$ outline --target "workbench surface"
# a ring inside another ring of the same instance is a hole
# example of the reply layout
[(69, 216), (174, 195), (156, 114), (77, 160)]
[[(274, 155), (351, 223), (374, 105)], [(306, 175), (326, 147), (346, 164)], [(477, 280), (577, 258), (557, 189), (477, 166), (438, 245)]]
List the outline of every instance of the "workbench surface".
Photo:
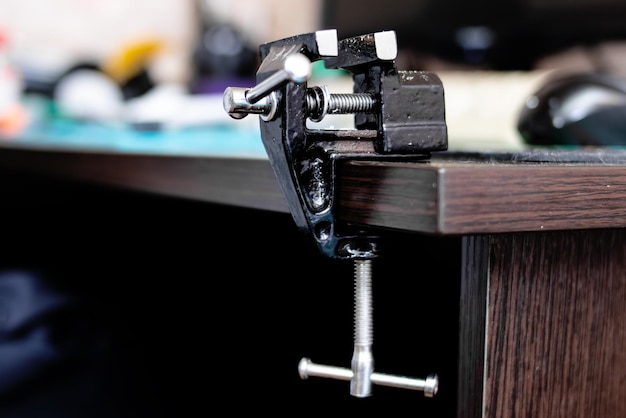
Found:
[[(450, 150), (433, 154), (431, 159), (411, 162), (346, 162), (340, 168), (337, 196), (338, 219), (372, 226), (438, 234), (495, 233), (499, 232), (597, 228), (626, 226), (626, 150), (601, 148), (544, 148), (512, 152), (499, 150), (461, 151)], [(59, 121), (53, 124), (31, 128), (14, 138), (0, 140), (0, 168), (65, 179), (91, 182), (138, 191), (270, 211), (287, 212), (287, 206), (265, 153), (260, 136), (255, 130), (219, 126), (171, 131), (143, 131)]]

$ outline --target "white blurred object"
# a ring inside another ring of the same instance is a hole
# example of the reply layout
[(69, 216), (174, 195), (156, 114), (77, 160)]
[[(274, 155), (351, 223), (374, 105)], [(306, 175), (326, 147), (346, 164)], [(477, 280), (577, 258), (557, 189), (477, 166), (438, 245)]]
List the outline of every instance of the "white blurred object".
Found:
[(521, 150), (527, 147), (517, 129), (517, 123), (520, 112), (528, 97), (541, 86), (550, 72), (546, 71), (443, 71), (437, 73), (444, 86), (449, 149), (454, 150), (479, 149), (483, 150), (492, 149)]
[(80, 120), (93, 120), (107, 122), (114, 122), (119, 120), (123, 114), (124, 101), (122, 92), (117, 84), (102, 73), (96, 70), (84, 69), (79, 69), (61, 78), (55, 88), (54, 99), (62, 115)]
[(208, 125), (228, 125), (233, 127), (258, 129), (258, 118), (246, 118), (247, 123), (241, 124), (234, 120), (223, 110), (223, 94), (204, 94), (190, 95), (182, 84), (160, 84), (142, 96), (128, 100), (124, 112), (124, 122), (137, 125), (146, 124), (157, 124), (164, 129), (177, 129), (181, 128)]
[(323, 2), (318, 0), (301, 0), (297, 1), (285, 0), (241, 0), (235, 1), (213, 0), (200, 0), (206, 13), (208, 13), (213, 20), (221, 22), (229, 22), (241, 32), (251, 44), (255, 45), (303, 33), (312, 32), (320, 29), (323, 11)]
[(150, 63), (150, 73), (156, 82), (185, 82), (190, 78), (191, 52), (197, 39), (196, 0), (88, 0), (0, 0), (0, 27), (6, 28), (11, 34), (11, 53), (14, 62), (32, 78), (51, 81), (78, 62), (98, 62), (114, 54), (125, 46), (144, 39), (158, 39), (165, 45)]

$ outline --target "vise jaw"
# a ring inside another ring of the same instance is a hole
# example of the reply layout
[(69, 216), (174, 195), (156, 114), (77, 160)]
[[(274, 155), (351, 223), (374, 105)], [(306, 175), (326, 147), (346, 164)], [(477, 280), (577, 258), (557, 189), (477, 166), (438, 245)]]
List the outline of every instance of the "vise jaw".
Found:
[[(336, 30), (322, 30), (262, 44), (259, 48), (261, 63), (256, 74), (257, 86), (249, 89), (229, 87), (224, 93), (224, 109), (234, 118), (241, 118), (249, 114), (259, 114), (262, 141), (295, 223), (302, 230), (312, 235), (320, 251), (329, 257), (351, 259), (373, 258), (377, 256), (379, 237), (368, 233), (357, 227), (338, 224), (335, 219), (334, 200), (338, 161), (344, 160), (422, 160), (430, 158), (430, 152), (446, 150), (448, 146), (443, 84), (436, 74), (423, 71), (401, 71), (396, 67), (397, 47), (395, 31), (384, 31), (338, 40)], [(353, 94), (331, 94), (325, 86), (306, 86), (311, 74), (311, 63), (321, 59), (327, 69), (345, 70), (352, 75)], [(354, 114), (354, 129), (318, 129), (309, 127), (307, 120), (317, 122), (331, 114)]]

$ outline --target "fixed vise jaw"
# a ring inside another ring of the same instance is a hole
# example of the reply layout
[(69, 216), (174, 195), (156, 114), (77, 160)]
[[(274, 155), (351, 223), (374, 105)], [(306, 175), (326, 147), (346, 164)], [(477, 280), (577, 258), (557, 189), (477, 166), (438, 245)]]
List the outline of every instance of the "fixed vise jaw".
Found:
[[(353, 259), (374, 258), (378, 251), (378, 237), (344, 225), (339, 226), (335, 220), (334, 199), (338, 160), (391, 160), (428, 159), (432, 151), (447, 150), (447, 130), (445, 120), (444, 94), (442, 82), (435, 74), (423, 71), (399, 71), (395, 64), (397, 47), (395, 31), (384, 31), (338, 40), (336, 30), (323, 30), (270, 42), (259, 46), (261, 62), (256, 75), (257, 86), (252, 88), (227, 88), (224, 94), (224, 108), (234, 118), (241, 118), (249, 114), (259, 114), (262, 141), (294, 220), (299, 228), (312, 235), (320, 251), (329, 257)], [(353, 94), (331, 94), (325, 85), (309, 87), (307, 83), (311, 75), (311, 63), (322, 59), (326, 68), (345, 70), (353, 76)], [(307, 127), (307, 119), (317, 123), (329, 114), (354, 114), (354, 129), (316, 129)]]

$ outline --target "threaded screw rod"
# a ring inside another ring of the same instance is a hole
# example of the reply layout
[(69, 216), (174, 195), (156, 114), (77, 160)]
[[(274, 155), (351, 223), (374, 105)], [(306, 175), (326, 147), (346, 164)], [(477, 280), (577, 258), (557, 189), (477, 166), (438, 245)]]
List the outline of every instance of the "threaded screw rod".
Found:
[(319, 122), (328, 114), (335, 114), (370, 113), (375, 111), (378, 103), (374, 95), (367, 93), (329, 93), (327, 86), (316, 86), (308, 89), (306, 98), (308, 115), (311, 120), (315, 122)]
[(353, 376), (351, 380), (350, 391), (351, 395), (358, 397), (366, 397), (371, 395), (371, 375), (374, 370), (374, 362), (372, 350), (373, 338), (373, 304), (371, 284), (372, 274), (372, 260), (368, 259), (356, 259), (354, 268), (354, 347), (351, 365)]
[(373, 338), (373, 318), (372, 277), (372, 259), (356, 259), (354, 267), (354, 349), (351, 364), (351, 369), (313, 363), (309, 358), (301, 358), (298, 368), (300, 377), (306, 379), (311, 376), (323, 377), (350, 381), (350, 395), (357, 397), (369, 397), (372, 393), (372, 384), (400, 388), (423, 391), (425, 397), (433, 397), (438, 391), (438, 376), (434, 374), (428, 376), (425, 380), (374, 372), (374, 361), (372, 352)]

